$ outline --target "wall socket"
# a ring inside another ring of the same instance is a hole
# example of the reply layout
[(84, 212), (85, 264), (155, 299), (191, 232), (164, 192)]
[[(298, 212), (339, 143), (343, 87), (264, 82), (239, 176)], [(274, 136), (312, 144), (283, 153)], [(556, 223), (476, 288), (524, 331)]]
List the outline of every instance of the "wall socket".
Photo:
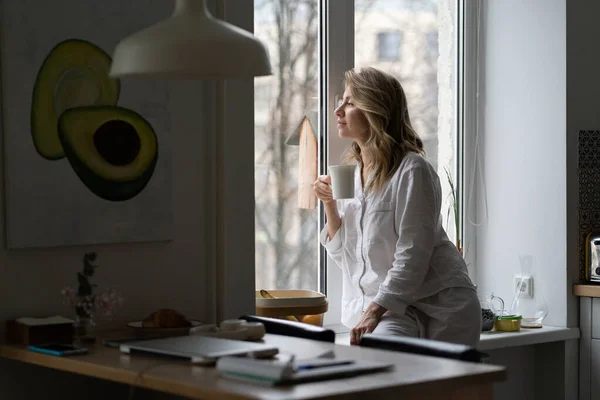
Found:
[(533, 284), (533, 280), (532, 276), (528, 276), (514, 275), (514, 286), (515, 294), (518, 289), (520, 280), (524, 280), (521, 286), (521, 298), (527, 299), (531, 299), (534, 297)]

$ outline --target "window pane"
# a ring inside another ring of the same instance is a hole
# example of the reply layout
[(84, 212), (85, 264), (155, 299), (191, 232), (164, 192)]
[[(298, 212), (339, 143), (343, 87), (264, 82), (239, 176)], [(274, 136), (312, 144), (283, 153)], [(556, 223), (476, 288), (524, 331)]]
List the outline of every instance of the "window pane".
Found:
[[(448, 171), (455, 187), (456, 151), (456, 120), (457, 116), (455, 78), (457, 62), (455, 37), (456, 11), (455, 0), (355, 0), (355, 67), (373, 66), (391, 74), (398, 78), (405, 89), (412, 123), (424, 142), (427, 157), (439, 174), (443, 189), (445, 202), (442, 209), (446, 230), (451, 240), (455, 241), (456, 236), (450, 184), (446, 172)], [(392, 31), (402, 33), (397, 37), (391, 36)]]
[(274, 75), (255, 79), (255, 159), (256, 289), (304, 289), (317, 290), (317, 265), (318, 243), (316, 198), (312, 195), (312, 185), (317, 175), (317, 147), (318, 127), (317, 123), (318, 65), (318, 4), (317, 0), (304, 1), (290, 0), (255, 0), (254, 19), (255, 34), (269, 49)]

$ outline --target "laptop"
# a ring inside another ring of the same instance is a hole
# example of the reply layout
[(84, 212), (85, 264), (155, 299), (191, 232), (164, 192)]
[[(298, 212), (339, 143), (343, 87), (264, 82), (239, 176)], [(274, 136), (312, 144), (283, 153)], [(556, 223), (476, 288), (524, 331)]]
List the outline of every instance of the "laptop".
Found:
[(267, 344), (203, 336), (189, 335), (183, 336), (137, 341), (124, 343), (119, 346), (120, 351), (124, 353), (142, 353), (181, 358), (188, 359), (193, 363), (206, 364), (214, 364), (219, 357), (228, 356), (248, 356), (254, 358), (270, 358), (278, 353), (278, 348)]

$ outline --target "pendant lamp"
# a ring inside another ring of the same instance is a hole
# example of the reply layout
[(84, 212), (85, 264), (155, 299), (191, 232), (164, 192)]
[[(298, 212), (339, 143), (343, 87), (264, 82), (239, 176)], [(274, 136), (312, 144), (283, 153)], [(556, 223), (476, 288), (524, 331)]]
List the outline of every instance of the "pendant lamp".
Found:
[(153, 76), (167, 78), (200, 79), (234, 79), (268, 75), (272, 74), (268, 53), (262, 42), (249, 32), (214, 17), (209, 13), (205, 0), (176, 0), (173, 14), (167, 19), (125, 38), (116, 46), (110, 72), (111, 77), (140, 76)]

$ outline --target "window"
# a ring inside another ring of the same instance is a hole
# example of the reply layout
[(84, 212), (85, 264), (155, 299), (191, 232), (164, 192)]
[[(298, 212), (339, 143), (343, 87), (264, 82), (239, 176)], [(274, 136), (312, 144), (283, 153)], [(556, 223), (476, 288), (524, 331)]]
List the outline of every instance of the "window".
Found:
[[(318, 85), (318, 0), (301, 1), (256, 0), (254, 7), (255, 35), (267, 45), (274, 71), (274, 75), (255, 79), (255, 161), (256, 287), (262, 289), (305, 289), (318, 290), (317, 270), (318, 243), (316, 238), (318, 215), (316, 198), (311, 200), (312, 186), (317, 174), (316, 154), (314, 154), (314, 167), (306, 167), (305, 153), (316, 148), (318, 130), (312, 116), (316, 113)], [(298, 185), (300, 177), (304, 178), (300, 191)]]
[[(465, 123), (462, 105), (468, 95), (463, 78), (463, 42), (463, 0), (356, 0), (352, 2), (333, 0), (255, 0), (255, 34), (268, 46), (275, 75), (255, 79), (256, 126), (255, 131), (256, 215), (256, 288), (292, 288), (326, 291), (330, 306), (325, 320), (327, 324), (339, 323), (341, 291), (341, 273), (337, 267), (328, 268), (327, 260), (318, 242), (318, 233), (324, 219), (323, 213), (312, 195), (312, 183), (318, 173), (324, 173), (325, 165), (338, 163), (347, 144), (337, 136), (333, 111), (336, 98), (343, 93), (342, 80), (344, 71), (353, 67), (373, 66), (396, 76), (404, 86), (414, 127), (424, 141), (428, 159), (437, 170), (444, 193), (443, 213), (445, 228), (451, 240), (462, 239), (462, 200), (463, 186), (462, 153)], [(458, 216), (454, 216), (454, 201), (458, 206)]]
[(379, 32), (377, 35), (377, 61), (400, 61), (400, 53), (402, 42), (402, 32), (398, 31), (394, 31), (390, 32)]
[(435, 31), (425, 33), (425, 43), (424, 47), (425, 59), (426, 62), (437, 62), (437, 58), (439, 54), (438, 32)]

